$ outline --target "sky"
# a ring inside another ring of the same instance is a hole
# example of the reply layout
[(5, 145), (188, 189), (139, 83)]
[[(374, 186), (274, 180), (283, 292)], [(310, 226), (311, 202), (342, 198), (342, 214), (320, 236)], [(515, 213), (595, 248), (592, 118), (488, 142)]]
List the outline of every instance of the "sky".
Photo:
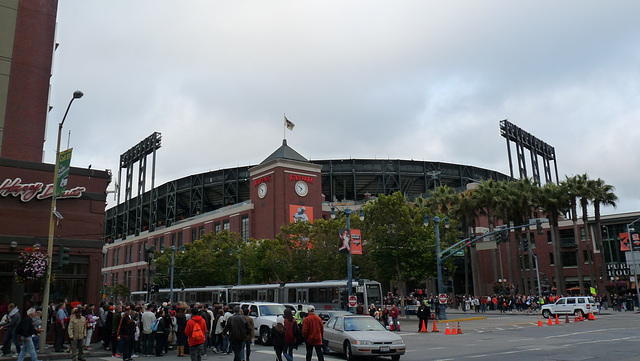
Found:
[[(454, 1), (278, 1), (60, 0), (51, 91), (44, 161), (54, 163), (57, 127), (75, 90), (81, 90), (85, 97), (75, 100), (64, 125), (61, 148), (74, 147), (72, 166), (111, 170), (117, 180), (120, 155), (156, 131), (162, 133), (162, 147), (157, 151), (156, 185), (206, 171), (258, 164), (282, 144), (282, 139), (307, 159), (409, 159), (472, 165), (510, 174), (506, 142), (499, 132), (499, 120), (506, 119), (555, 148), (559, 178), (585, 173), (615, 187), (618, 207), (603, 207), (602, 214), (640, 211), (640, 154), (636, 145), (640, 135), (640, 1), (512, 1), (508, 0)], [(293, 131), (284, 129), (284, 115), (296, 125)], [(108, 196), (109, 207), (115, 205), (113, 194)]]

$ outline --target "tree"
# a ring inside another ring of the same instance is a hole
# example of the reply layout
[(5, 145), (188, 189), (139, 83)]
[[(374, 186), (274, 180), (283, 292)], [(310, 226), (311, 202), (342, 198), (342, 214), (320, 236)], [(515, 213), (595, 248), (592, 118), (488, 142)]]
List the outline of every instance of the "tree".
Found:
[[(494, 230), (496, 221), (496, 213), (501, 196), (505, 193), (505, 181), (497, 182), (492, 179), (480, 182), (479, 187), (474, 190), (474, 195), (480, 214), (486, 215), (488, 220), (490, 233)], [(493, 280), (498, 279), (497, 258), (497, 254), (496, 250), (492, 250), (491, 255), (493, 274)]]
[(569, 203), (568, 197), (564, 189), (554, 183), (546, 183), (539, 191), (534, 202), (546, 214), (549, 219), (550, 228), (553, 250), (555, 277), (555, 281), (557, 294), (565, 294), (566, 292), (564, 279), (563, 264), (559, 232), (559, 223), (558, 218), (565, 213)]
[(131, 292), (129, 287), (124, 284), (118, 283), (111, 290), (111, 291), (116, 298), (117, 299), (126, 300), (130, 296)]
[(584, 295), (585, 292), (582, 270), (580, 233), (579, 233), (577, 221), (578, 221), (577, 208), (577, 200), (581, 195), (582, 180), (580, 176), (574, 176), (570, 177), (566, 176), (563, 186), (567, 193), (570, 203), (571, 216), (574, 234), (574, 238), (576, 243), (576, 250), (577, 268), (580, 294)]
[(598, 178), (597, 180), (593, 180), (587, 184), (589, 188), (590, 188), (593, 202), (596, 226), (596, 230), (595, 234), (597, 243), (600, 250), (601, 264), (604, 270), (606, 267), (606, 262), (604, 248), (602, 238), (602, 231), (600, 209), (600, 205), (606, 206), (610, 205), (611, 206), (616, 207), (616, 202), (618, 198), (614, 193), (615, 188), (613, 186), (606, 184), (604, 180)]

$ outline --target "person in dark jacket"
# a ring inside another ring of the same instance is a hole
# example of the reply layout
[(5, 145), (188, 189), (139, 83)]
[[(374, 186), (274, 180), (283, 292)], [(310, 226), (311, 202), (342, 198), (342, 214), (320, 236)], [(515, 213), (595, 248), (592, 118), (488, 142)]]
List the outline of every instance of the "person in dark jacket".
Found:
[(416, 313), (418, 318), (418, 332), (422, 332), (421, 331), (424, 324), (424, 330), (428, 332), (428, 323), (430, 311), (428, 311), (428, 308), (422, 301)]
[(177, 357), (186, 357), (185, 351), (185, 347), (188, 345), (187, 341), (187, 337), (185, 333), (185, 330), (187, 322), (186, 313), (185, 315), (186, 309), (180, 306), (177, 311), (176, 318), (177, 329), (176, 333), (177, 341)]
[(229, 334), (230, 347), (234, 354), (234, 361), (241, 361), (242, 357), (242, 345), (247, 335), (251, 332), (249, 323), (247, 321), (239, 305), (234, 307), (234, 313), (227, 321), (226, 325), (223, 330), (223, 334)]
[(166, 333), (169, 332), (169, 328), (167, 325), (167, 320), (165, 311), (162, 307), (157, 313), (156, 318), (157, 316), (158, 324), (157, 331), (155, 331), (155, 353), (156, 357), (164, 356), (163, 352), (165, 347)]
[(131, 307), (127, 306), (120, 322), (118, 330), (118, 335), (122, 343), (122, 353), (123, 361), (131, 361), (133, 352), (134, 342), (134, 336), (136, 332), (136, 325), (134, 321), (131, 316)]
[[(285, 345), (285, 335), (284, 318), (281, 316), (277, 316), (276, 320), (276, 324), (271, 330), (271, 339), (274, 349), (276, 356), (276, 361), (282, 361), (282, 356)], [(286, 356), (288, 360), (288, 355)]]
[(21, 338), (23, 345), (18, 357), (18, 361), (23, 361), (25, 358), (28, 351), (32, 361), (38, 361), (37, 355), (34, 343), (32, 341), (32, 336), (39, 334), (35, 327), (33, 319), (36, 315), (36, 311), (34, 308), (30, 308), (27, 312), (27, 316), (21, 321), (16, 330), (17, 335)]

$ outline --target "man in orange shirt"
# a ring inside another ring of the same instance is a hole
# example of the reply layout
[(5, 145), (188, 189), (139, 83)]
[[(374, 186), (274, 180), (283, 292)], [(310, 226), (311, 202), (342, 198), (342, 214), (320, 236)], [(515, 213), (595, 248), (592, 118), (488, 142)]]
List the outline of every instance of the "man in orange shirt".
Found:
[(319, 361), (324, 361), (323, 352), (323, 325), (322, 321), (315, 313), (315, 307), (311, 304), (308, 308), (308, 316), (304, 319), (302, 327), (302, 333), (305, 338), (306, 348), (306, 361), (311, 361), (314, 348)]

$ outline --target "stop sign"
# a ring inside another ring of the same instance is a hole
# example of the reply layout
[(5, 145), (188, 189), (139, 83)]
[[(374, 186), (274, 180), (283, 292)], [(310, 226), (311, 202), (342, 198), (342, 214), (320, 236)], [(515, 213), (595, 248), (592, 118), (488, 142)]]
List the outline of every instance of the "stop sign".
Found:
[(439, 300), (440, 304), (446, 304), (447, 302), (447, 298), (446, 294), (440, 294), (439, 296)]
[(351, 295), (353, 296), (350, 296), (348, 301), (349, 305), (349, 307), (356, 307), (357, 305), (357, 297), (355, 295)]

